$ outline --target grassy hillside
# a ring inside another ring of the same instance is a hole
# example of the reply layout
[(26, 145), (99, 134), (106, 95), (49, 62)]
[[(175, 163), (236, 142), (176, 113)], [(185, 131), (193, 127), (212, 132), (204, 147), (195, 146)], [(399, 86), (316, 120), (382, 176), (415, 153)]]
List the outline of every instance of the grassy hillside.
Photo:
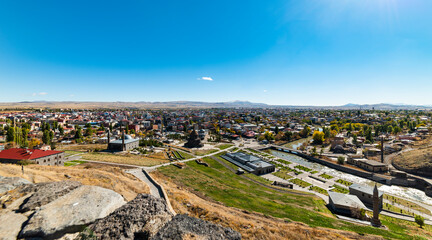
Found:
[(253, 212), (258, 212), (268, 216), (284, 219), (286, 221), (296, 221), (305, 223), (313, 227), (321, 227), (346, 230), (355, 232), (361, 234), (370, 234), (379, 235), (391, 239), (425, 239), (432, 238), (432, 227), (426, 226), (424, 230), (418, 228), (414, 223), (388, 218), (381, 215), (381, 220), (390, 230), (385, 230), (349, 223), (336, 219), (325, 206), (324, 201), (319, 199), (312, 195), (308, 196), (303, 196), (292, 193), (282, 193), (251, 182), (233, 173), (211, 158), (204, 159), (212, 167), (207, 167), (199, 165), (194, 162), (188, 162), (186, 169), (179, 169), (172, 166), (168, 166), (158, 169), (162, 174), (168, 177), (174, 182), (187, 187), (205, 198), (220, 202), (229, 207), (233, 207)]

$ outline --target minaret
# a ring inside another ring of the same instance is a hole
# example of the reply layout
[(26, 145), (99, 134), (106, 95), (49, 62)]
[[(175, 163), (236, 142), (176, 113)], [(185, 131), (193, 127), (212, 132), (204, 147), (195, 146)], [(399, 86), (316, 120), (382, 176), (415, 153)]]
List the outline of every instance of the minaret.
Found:
[(122, 151), (125, 151), (125, 145), (124, 140), (125, 142), (125, 133), (123, 129), (122, 134)]
[(384, 163), (384, 136), (381, 136), (381, 162)]
[(372, 225), (372, 226), (376, 227), (380, 227), (381, 225), (381, 223), (379, 219), (379, 215), (380, 205), (378, 189), (376, 183), (373, 192), (373, 217), (371, 221)]

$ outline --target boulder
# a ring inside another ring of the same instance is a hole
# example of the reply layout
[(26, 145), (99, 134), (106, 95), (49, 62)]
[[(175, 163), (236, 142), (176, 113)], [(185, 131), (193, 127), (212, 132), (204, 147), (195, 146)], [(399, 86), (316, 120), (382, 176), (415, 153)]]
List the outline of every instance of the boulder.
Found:
[(22, 185), (29, 184), (31, 184), (31, 182), (25, 179), (17, 177), (4, 177), (0, 178), (0, 194), (16, 188)]
[(166, 239), (177, 240), (181, 240), (186, 238), (191, 239), (216, 240), (224, 239), (241, 240), (241, 234), (229, 228), (226, 228), (216, 224), (196, 218), (190, 217), (186, 215), (176, 215), (173, 219), (160, 229), (156, 235), (151, 240), (161, 240)]
[(157, 233), (158, 230), (173, 217), (168, 208), (165, 200), (146, 194), (139, 194), (136, 198), (115, 211), (107, 217), (99, 220), (88, 227), (98, 239), (147, 239)]
[(35, 184), (36, 190), (25, 202), (25, 203), (21, 205), (19, 211), (24, 212), (37, 209), (36, 208), (49, 203), (62, 196), (83, 185), (79, 182), (73, 181), (61, 181), (59, 182), (55, 182), (41, 183)]
[(13, 240), (18, 239), (18, 235), (21, 230), (22, 225), (26, 220), (27, 222), (27, 217), (23, 215), (10, 211), (9, 211), (4, 210), (0, 211), (0, 239), (3, 240)]
[(81, 231), (86, 225), (91, 223), (98, 219), (105, 217), (124, 204), (125, 202), (122, 196), (114, 191), (94, 186), (82, 186), (75, 189), (51, 202), (39, 208), (29, 220), (22, 230), (20, 238), (36, 238), (51, 239), (58, 238), (67, 233), (71, 233)]

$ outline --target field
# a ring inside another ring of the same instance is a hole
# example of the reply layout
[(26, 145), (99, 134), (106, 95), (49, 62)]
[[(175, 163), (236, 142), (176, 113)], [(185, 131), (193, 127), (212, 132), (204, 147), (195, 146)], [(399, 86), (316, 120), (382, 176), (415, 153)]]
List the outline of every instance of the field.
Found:
[(412, 209), (428, 214), (431, 214), (431, 212), (427, 209), (415, 203), (396, 197), (385, 194), (384, 193), (383, 197), (388, 200), (392, 202), (392, 203), (396, 203)]
[(338, 179), (336, 182), (344, 185), (348, 187), (352, 185), (353, 183), (342, 179)]
[(324, 173), (320, 175), (319, 176), (326, 179), (330, 179), (334, 178), (334, 177)]
[(331, 186), (335, 188), (331, 191), (335, 192), (347, 194), (349, 193), (349, 190), (338, 185), (334, 184), (335, 185)]
[(219, 148), (221, 150), (227, 149), (228, 148), (234, 145), (232, 144), (221, 144), (223, 145), (218, 145), (217, 148)]
[(292, 178), (294, 178), (287, 173), (290, 171), (282, 170), (277, 172), (271, 173), (274, 175), (283, 179), (287, 180)]
[[(69, 180), (78, 181), (86, 185), (94, 185), (110, 189), (120, 194), (128, 201), (132, 200), (139, 193), (149, 193), (149, 189), (146, 184), (132, 175), (124, 172), (123, 169), (116, 167), (107, 167), (107, 165), (86, 163), (71, 167), (44, 166), (38, 165), (28, 165), (24, 167), (25, 174), (22, 174), (21, 170), (21, 166), (9, 164), (1, 164), (0, 171), (0, 176), (13, 177), (19, 177), (24, 178), (34, 183), (53, 181), (60, 181)], [(67, 175), (71, 178), (68, 178), (64, 175)]]
[(74, 160), (72, 161), (68, 161), (64, 163), (64, 166), (73, 166), (86, 163), (88, 162), (79, 160)]
[(217, 152), (219, 150), (217, 149), (210, 149), (206, 150), (194, 150), (193, 152), (195, 155), (202, 156)]
[[(414, 223), (381, 216), (382, 223), (390, 229), (386, 230), (344, 222), (337, 219), (333, 216), (325, 206), (324, 202), (312, 195), (297, 195), (293, 193), (284, 193), (273, 190), (244, 179), (230, 171), (213, 159), (206, 158), (204, 159), (212, 167), (206, 167), (193, 162), (188, 162), (186, 168), (180, 169), (170, 166), (160, 168), (156, 174), (161, 173), (164, 179), (170, 179), (172, 183), (178, 184), (180, 186), (172, 189), (187, 189), (204, 199), (219, 202), (228, 207), (232, 207), (242, 209), (249, 212), (256, 212), (287, 221), (297, 221), (305, 223), (312, 227), (321, 227), (345, 230), (351, 231), (362, 234), (362, 237), (357, 235), (357, 239), (368, 239), (364, 234), (371, 234), (380, 235), (390, 239), (425, 239), (432, 238), (432, 226), (427, 226), (423, 229), (418, 228)], [(241, 232), (251, 238), (256, 237), (246, 234), (257, 231), (253, 225), (246, 230), (242, 228)], [(194, 209), (187, 208), (190, 212), (199, 211), (195, 214), (203, 213), (198, 209), (202, 209), (200, 204)], [(203, 216), (208, 216), (210, 221), (223, 222), (220, 218), (214, 219), (205, 212)], [(178, 208), (182, 208), (185, 211), (186, 206), (172, 201)], [(262, 239), (271, 239), (260, 234), (257, 238)], [(177, 201), (188, 201), (187, 197), (181, 198)], [(237, 226), (233, 223), (234, 229), (241, 229), (241, 227)], [(217, 212), (221, 212), (221, 208), (217, 208)], [(276, 234), (276, 232), (270, 232), (267, 234)], [(423, 237), (412, 237), (417, 235)]]
[(296, 178), (295, 179), (291, 179), (290, 182), (292, 182), (292, 183), (297, 185), (303, 188), (305, 188), (311, 186), (311, 184), (300, 179)]
[(328, 192), (325, 190), (319, 187), (315, 186), (312, 186), (308, 189), (316, 192), (317, 192), (321, 194), (328, 195)]
[(103, 150), (107, 149), (107, 144), (78, 144), (64, 145), (58, 144), (56, 150), (64, 151), (68, 150), (69, 151), (79, 151), (84, 152), (98, 150)]
[(169, 162), (168, 160), (158, 158), (154, 158), (144, 157), (139, 155), (125, 154), (125, 155), (105, 153), (85, 153), (81, 155), (83, 160), (97, 161), (124, 164), (134, 165), (141, 166), (152, 166), (161, 164)]

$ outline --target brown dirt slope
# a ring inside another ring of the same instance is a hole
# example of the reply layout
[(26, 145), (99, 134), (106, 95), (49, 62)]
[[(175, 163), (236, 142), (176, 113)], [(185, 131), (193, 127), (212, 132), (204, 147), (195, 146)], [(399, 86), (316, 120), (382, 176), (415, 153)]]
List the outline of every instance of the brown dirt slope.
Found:
[(230, 207), (227, 207), (221, 204), (203, 199), (192, 193), (186, 189), (169, 181), (165, 176), (157, 172), (153, 172), (152, 175), (166, 190), (175, 211), (181, 214), (185, 214), (215, 223), (219, 224), (225, 227), (229, 227), (241, 233), (243, 239), (290, 239), (294, 240), (307, 239), (320, 239), (324, 240), (337, 239), (364, 239), (368, 240), (375, 239), (382, 239), (381, 237), (371, 236), (363, 236), (353, 232), (322, 228), (312, 228), (303, 223), (291, 222), (289, 223), (277, 218), (266, 216), (262, 214), (250, 212)]
[(423, 147), (425, 148), (420, 148), (409, 151), (396, 155), (392, 160), (393, 165), (398, 169), (406, 171), (415, 174), (426, 176), (432, 176), (432, 147)]
[[(56, 181), (69, 180), (78, 181), (85, 185), (92, 185), (110, 189), (122, 195), (127, 202), (135, 198), (138, 193), (149, 193), (149, 187), (143, 182), (132, 175), (124, 172), (122, 168), (100, 165), (102, 164), (90, 164), (88, 163), (70, 167), (41, 166), (39, 165), (29, 165), (24, 167), (24, 173), (22, 175), (21, 166), (10, 164), (0, 164), (0, 175), (7, 177), (19, 177), (24, 178), (34, 183)], [(66, 177), (67, 174), (70, 178)]]

